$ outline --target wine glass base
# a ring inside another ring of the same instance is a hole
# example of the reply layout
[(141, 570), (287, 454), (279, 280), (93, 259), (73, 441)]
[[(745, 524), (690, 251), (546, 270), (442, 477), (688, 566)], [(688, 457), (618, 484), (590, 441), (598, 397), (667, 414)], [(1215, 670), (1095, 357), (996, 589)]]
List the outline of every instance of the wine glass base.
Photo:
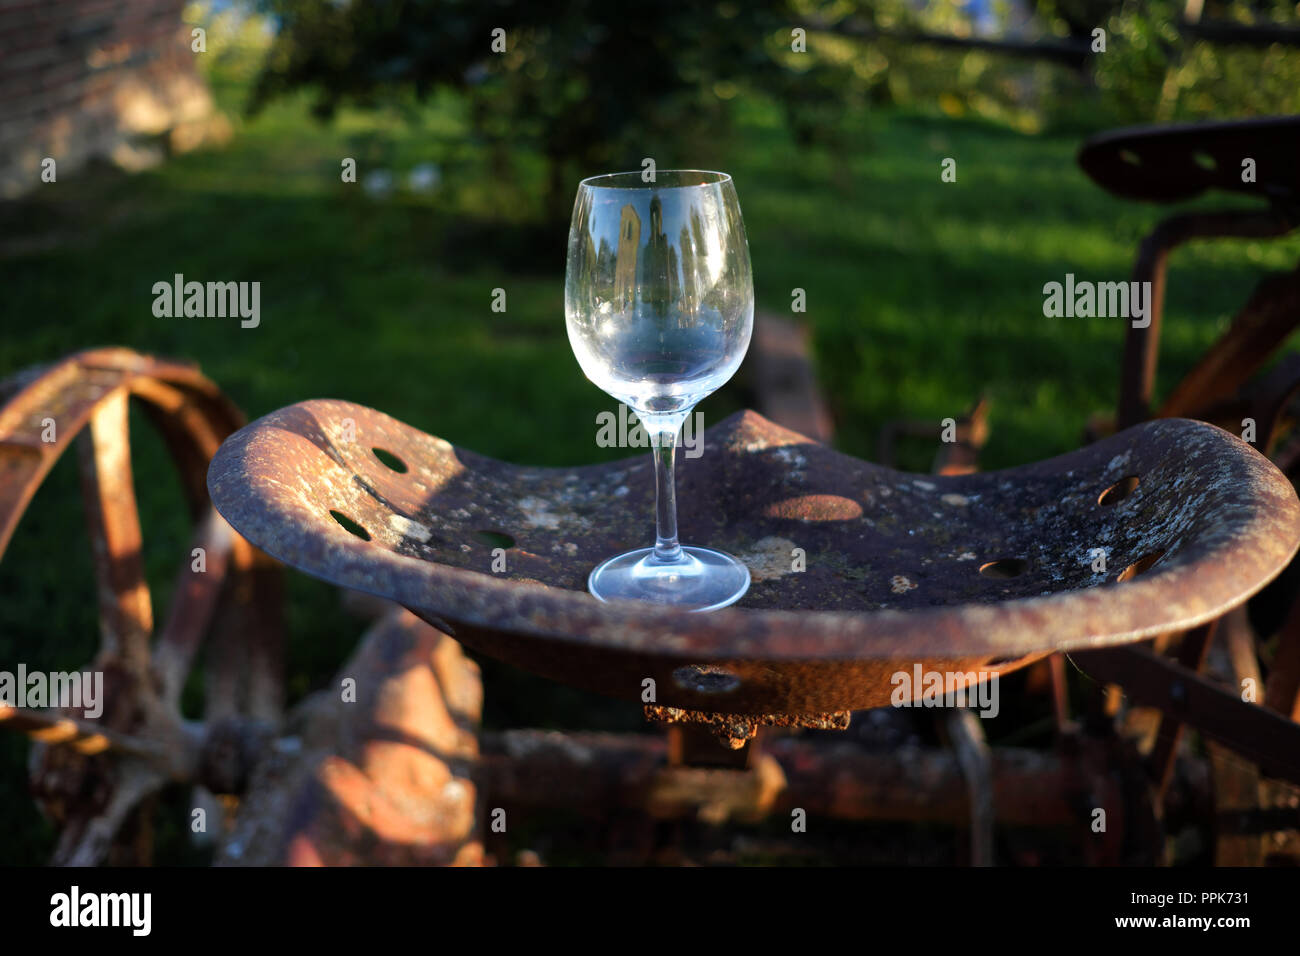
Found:
[(606, 560), (592, 571), (588, 580), (588, 589), (592, 595), (601, 600), (629, 599), (702, 612), (719, 609), (737, 601), (746, 593), (750, 584), (750, 573), (745, 565), (727, 554), (706, 548), (683, 546), (680, 561), (664, 562), (656, 558), (653, 548), (638, 549)]

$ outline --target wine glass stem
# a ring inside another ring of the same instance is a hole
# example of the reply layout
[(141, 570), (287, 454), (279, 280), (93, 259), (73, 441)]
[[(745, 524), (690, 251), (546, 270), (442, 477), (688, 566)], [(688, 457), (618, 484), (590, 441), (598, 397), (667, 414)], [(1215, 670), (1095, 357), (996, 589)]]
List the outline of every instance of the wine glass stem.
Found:
[(683, 553), (678, 541), (674, 473), (677, 431), (664, 429), (658, 432), (652, 451), (655, 463), (656, 497), (656, 543), (654, 551), (654, 559), (660, 563), (677, 563), (683, 559)]

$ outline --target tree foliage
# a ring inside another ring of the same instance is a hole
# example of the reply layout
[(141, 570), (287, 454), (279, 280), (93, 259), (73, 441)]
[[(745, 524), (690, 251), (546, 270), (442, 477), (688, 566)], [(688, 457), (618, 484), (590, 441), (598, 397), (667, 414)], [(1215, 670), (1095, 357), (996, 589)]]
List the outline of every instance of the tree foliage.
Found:
[(617, 4), (578, 0), (384, 0), (325, 3), (315, 0), (262, 0), (280, 25), (250, 103), (254, 111), (273, 97), (301, 86), (315, 90), (315, 112), (326, 117), (344, 103), (372, 104), (397, 91), (411, 90), (421, 97), (442, 86), (466, 95), (474, 131), (488, 142), (530, 147), (546, 158), (552, 205), (569, 201), (572, 174), (602, 171), (688, 139), (725, 121), (726, 108), (739, 83), (772, 80), (779, 71), (762, 38), (790, 26), (785, 0), (741, 0), (704, 4), (673, 0), (621, 0)]

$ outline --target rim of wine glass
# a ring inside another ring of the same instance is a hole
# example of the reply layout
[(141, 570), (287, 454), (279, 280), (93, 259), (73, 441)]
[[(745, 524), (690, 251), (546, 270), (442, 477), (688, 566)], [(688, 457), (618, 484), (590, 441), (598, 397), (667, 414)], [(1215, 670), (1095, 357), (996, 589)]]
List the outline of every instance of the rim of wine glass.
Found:
[[(655, 188), (685, 189), (715, 187), (733, 182), (732, 175), (721, 171), (694, 169), (678, 169), (656, 170), (656, 177), (671, 174), (694, 174), (718, 178), (707, 182), (670, 186), (655, 181), (647, 182), (640, 179), (645, 170), (635, 170), (601, 174), (582, 179), (579, 184), (579, 188), (596, 189), (615, 191), (636, 191)], [(621, 177), (635, 177), (630, 185), (599, 185), (598, 180), (614, 180)]]

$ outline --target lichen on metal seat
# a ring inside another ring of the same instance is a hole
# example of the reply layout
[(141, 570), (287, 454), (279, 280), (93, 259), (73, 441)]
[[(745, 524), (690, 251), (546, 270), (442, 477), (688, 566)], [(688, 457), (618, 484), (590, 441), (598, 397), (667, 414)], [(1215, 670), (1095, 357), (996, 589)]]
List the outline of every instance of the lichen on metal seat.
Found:
[(706, 431), (702, 457), (684, 463), (679, 479), (683, 536), (744, 557), (754, 584), (738, 606), (705, 615), (631, 602), (602, 604), (584, 592), (585, 575), (603, 557), (644, 541), (653, 495), (650, 456), (577, 468), (524, 467), (488, 459), (354, 403), (317, 399), (276, 411), (231, 436), (214, 458), (207, 480), (213, 503), (242, 536), (284, 562), (330, 582), (395, 600), (472, 648), (549, 678), (636, 701), (652, 679), (659, 706), (735, 714), (819, 714), (886, 705), (899, 670), (1008, 672), (1052, 651), (1103, 647), (1198, 625), (1244, 601), (1281, 571), (1300, 544), (1300, 504), (1286, 479), (1249, 445), (1213, 426), (1178, 418), (1149, 422), (1070, 454), (1006, 471), (952, 476), (911, 475), (863, 462), (743, 411)]

